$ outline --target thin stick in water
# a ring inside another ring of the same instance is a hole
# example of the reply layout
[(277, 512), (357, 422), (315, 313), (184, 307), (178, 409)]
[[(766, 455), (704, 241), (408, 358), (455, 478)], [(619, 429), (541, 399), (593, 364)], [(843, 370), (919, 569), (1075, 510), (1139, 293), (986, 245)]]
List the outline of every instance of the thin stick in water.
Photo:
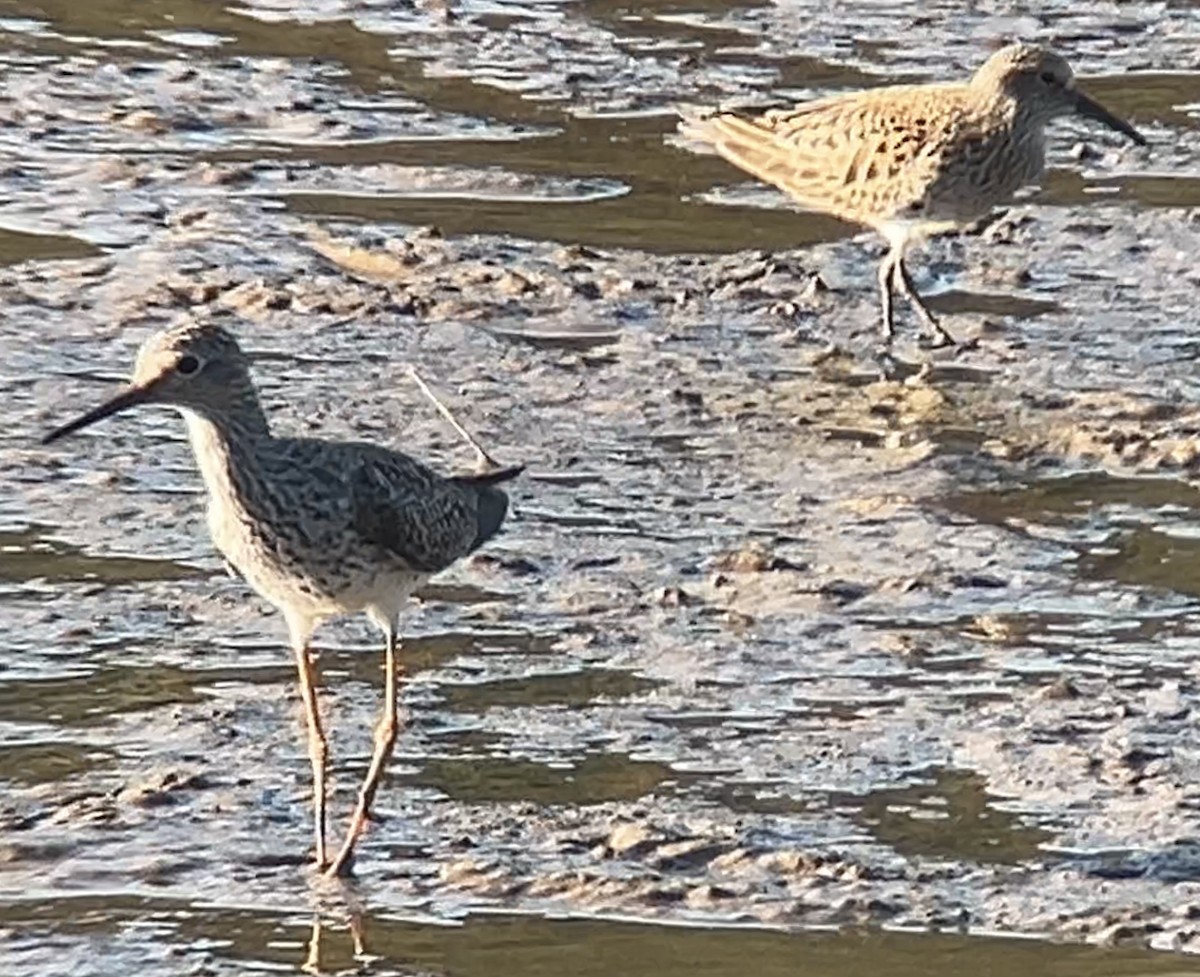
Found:
[(502, 467), (459, 422), (451, 411), (440, 400), (421, 376), (414, 366), (408, 367), (410, 376), (420, 389), (433, 404), (438, 411), (453, 428), (477, 453), (479, 461), (479, 466), (482, 470), (493, 469), (498, 469)]

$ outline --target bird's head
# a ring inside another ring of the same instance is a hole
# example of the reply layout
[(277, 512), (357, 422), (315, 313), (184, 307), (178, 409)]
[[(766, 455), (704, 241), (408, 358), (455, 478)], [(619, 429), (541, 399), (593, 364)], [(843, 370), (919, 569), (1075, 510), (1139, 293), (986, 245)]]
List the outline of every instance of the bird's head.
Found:
[(1052, 51), (1037, 45), (1019, 43), (1000, 48), (976, 71), (971, 85), (991, 93), (1002, 93), (1016, 99), (1024, 110), (1043, 123), (1062, 116), (1077, 114), (1098, 121), (1142, 146), (1147, 144), (1145, 138), (1127, 122), (1118, 117), (1078, 89), (1073, 71), (1064, 58)]
[(220, 326), (209, 323), (188, 322), (154, 333), (140, 348), (130, 383), (114, 397), (45, 436), (42, 441), (47, 444), (119, 412), (138, 405), (157, 404), (173, 406), (214, 420), (234, 416), (248, 408), (258, 412), (257, 400), (249, 369), (249, 361), (232, 335)]

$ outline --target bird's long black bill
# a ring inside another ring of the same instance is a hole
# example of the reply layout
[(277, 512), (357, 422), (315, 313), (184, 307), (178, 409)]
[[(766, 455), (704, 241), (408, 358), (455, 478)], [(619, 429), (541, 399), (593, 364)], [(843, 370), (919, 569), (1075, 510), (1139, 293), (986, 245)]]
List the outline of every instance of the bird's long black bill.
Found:
[(1076, 92), (1076, 111), (1081, 115), (1099, 122), (1126, 136), (1138, 145), (1144, 146), (1148, 144), (1146, 139), (1132, 126), (1127, 122), (1113, 114), (1097, 102), (1081, 92)]
[(131, 385), (112, 398), (66, 424), (46, 434), (40, 441), (44, 446), (94, 423), (126, 409), (142, 403), (147, 399), (148, 391), (147, 387)]

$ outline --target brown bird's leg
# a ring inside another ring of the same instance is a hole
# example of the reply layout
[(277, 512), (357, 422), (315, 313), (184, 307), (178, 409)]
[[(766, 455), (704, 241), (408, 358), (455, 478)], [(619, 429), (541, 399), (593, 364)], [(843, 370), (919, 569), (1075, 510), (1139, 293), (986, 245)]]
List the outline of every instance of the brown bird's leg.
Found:
[(305, 709), (307, 724), (307, 740), (313, 780), (313, 799), (316, 858), (318, 871), (326, 866), (326, 771), (328, 751), (327, 742), (322, 727), (316, 690), (315, 670), (308, 644), (308, 636), (304, 635), (303, 640), (294, 643), (302, 698)]
[(912, 305), (925, 328), (934, 341), (934, 348), (957, 345), (955, 341), (928, 309), (915, 290), (913, 286), (901, 254), (895, 262), (894, 280), (898, 289)]
[(365, 825), (385, 767), (393, 752), (398, 730), (397, 689), (397, 650), (399, 642), (394, 623), (388, 626), (386, 639), (384, 704), (382, 713), (374, 732), (374, 748), (367, 774), (359, 792), (357, 804), (343, 846), (325, 873), (329, 876), (347, 874), (356, 843)]

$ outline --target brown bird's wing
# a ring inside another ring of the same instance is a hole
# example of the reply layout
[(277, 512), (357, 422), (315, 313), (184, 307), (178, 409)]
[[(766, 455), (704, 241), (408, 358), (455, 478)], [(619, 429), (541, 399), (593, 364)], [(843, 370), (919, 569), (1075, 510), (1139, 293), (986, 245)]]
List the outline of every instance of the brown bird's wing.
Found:
[(969, 124), (955, 86), (895, 86), (813, 101), (751, 119), (723, 112), (703, 120), (686, 120), (681, 129), (687, 137), (710, 143), (727, 161), (785, 192), (806, 207), (870, 226), (902, 213), (920, 214), (928, 186), (936, 177), (946, 146), (959, 139)]

